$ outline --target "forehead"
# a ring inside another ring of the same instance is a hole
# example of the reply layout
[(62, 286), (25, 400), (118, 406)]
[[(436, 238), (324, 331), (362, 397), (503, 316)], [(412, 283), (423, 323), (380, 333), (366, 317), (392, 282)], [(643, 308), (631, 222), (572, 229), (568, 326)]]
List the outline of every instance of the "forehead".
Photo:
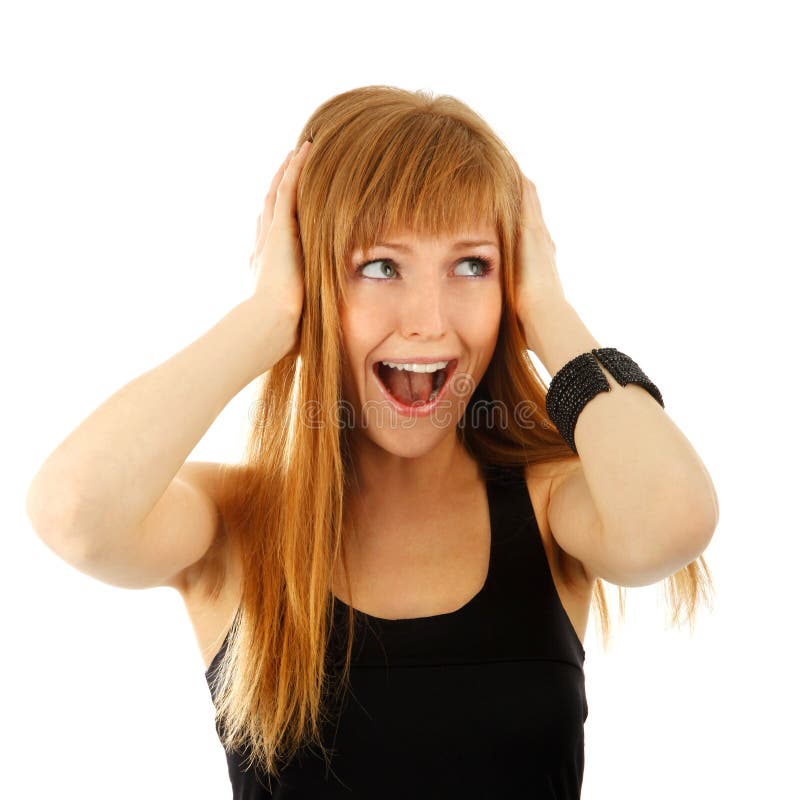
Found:
[(376, 246), (389, 247), (404, 252), (409, 252), (426, 247), (451, 248), (487, 245), (499, 246), (499, 240), (495, 226), (488, 223), (467, 226), (453, 233), (441, 233), (433, 235), (425, 235), (414, 231), (404, 230), (390, 232), (377, 237)]

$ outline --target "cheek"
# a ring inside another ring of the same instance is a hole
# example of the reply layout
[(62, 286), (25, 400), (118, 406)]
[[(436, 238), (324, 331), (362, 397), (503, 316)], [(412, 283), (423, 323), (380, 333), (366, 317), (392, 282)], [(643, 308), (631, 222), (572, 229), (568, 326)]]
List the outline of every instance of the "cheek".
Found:
[(484, 302), (475, 307), (468, 328), (462, 329), (469, 345), (478, 354), (478, 363), (482, 372), (492, 355), (496, 346), (502, 320), (503, 306), (501, 291), (499, 291), (494, 295), (484, 298)]
[(499, 328), (502, 317), (503, 305), (501, 288), (497, 284), (495, 287), (491, 287), (492, 291), (488, 291), (470, 303), (468, 308), (464, 307), (465, 316), (469, 318), (470, 329), (474, 331), (477, 339), (494, 336)]
[(392, 298), (386, 293), (375, 292), (371, 297), (362, 292), (354, 291), (350, 293), (349, 302), (340, 307), (340, 318), (343, 332), (353, 341), (359, 339), (367, 339), (370, 333), (379, 330), (385, 325), (388, 311), (391, 307)]
[(357, 361), (363, 358), (369, 347), (369, 343), (375, 329), (372, 315), (368, 310), (361, 308), (350, 308), (340, 316), (344, 348), (346, 357), (350, 364), (355, 367)]
[(352, 304), (340, 312), (340, 319), (342, 334), (344, 369), (343, 381), (350, 394), (355, 393), (360, 381), (364, 379), (365, 362), (371, 350), (375, 347), (376, 337), (380, 335), (380, 329), (376, 324), (376, 317), (375, 310), (364, 306)]

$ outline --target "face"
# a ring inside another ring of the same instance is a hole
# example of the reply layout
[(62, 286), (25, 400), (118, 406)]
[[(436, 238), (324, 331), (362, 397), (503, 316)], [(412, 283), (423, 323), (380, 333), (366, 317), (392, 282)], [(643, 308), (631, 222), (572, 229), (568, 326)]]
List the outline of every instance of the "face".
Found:
[[(395, 234), (373, 249), (352, 254), (343, 302), (340, 308), (345, 349), (344, 398), (350, 417), (348, 424), (386, 451), (409, 458), (422, 456), (454, 433), (467, 404), (488, 366), (497, 341), (502, 309), (501, 269), (498, 236), (492, 225), (466, 228), (460, 235), (438, 238), (423, 238), (411, 233)], [(417, 368), (399, 370), (381, 362), (409, 362)], [(419, 372), (419, 364), (434, 364), (437, 372)], [(442, 385), (430, 403), (430, 392)]]

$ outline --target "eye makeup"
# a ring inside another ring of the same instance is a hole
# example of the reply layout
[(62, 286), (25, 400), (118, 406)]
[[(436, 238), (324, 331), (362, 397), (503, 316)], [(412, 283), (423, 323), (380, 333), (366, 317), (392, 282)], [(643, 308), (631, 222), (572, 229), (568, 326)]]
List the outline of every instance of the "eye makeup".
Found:
[[(477, 256), (472, 256), (459, 259), (458, 264), (466, 262), (476, 262), (480, 264), (482, 270), (481, 274), (476, 275), (456, 276), (459, 277), (465, 277), (469, 279), (479, 279), (487, 277), (494, 269), (492, 261), (488, 258)], [(396, 272), (398, 271), (398, 266), (394, 260), (390, 258), (374, 258), (360, 262), (354, 272), (369, 280), (387, 280), (390, 278), (376, 278), (369, 276), (363, 275), (363, 269), (372, 264), (380, 263), (384, 263), (392, 265), (392, 269)]]

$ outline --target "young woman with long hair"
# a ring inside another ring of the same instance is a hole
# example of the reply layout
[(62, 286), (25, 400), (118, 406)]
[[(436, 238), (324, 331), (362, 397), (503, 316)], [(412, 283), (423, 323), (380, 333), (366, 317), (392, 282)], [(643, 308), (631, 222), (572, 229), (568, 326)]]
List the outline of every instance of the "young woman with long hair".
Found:
[[(702, 556), (719, 516), (714, 486), (696, 452), (648, 391), (632, 382), (622, 386), (603, 368), (609, 387), (581, 410), (571, 447), (545, 412), (547, 389), (529, 356), (533, 350), (553, 377), (572, 358), (600, 347), (564, 295), (535, 188), (484, 120), (457, 98), (371, 85), (334, 96), (314, 111), (271, 183), (259, 221), (252, 265), (258, 274), (254, 293), (190, 346), (121, 389), (79, 426), (50, 456), (32, 482), (27, 508), (38, 533), (64, 560), (108, 583), (126, 587), (171, 586), (181, 593), (200, 644), (235, 797), (579, 797), (583, 774), (583, 726), (587, 716), (582, 644), (592, 603), (608, 640), (608, 616), (602, 580), (622, 588), (668, 580), (675, 625), (684, 609), (690, 621), (712, 584)], [(264, 375), (246, 455), (238, 465), (185, 461), (230, 398)]]

